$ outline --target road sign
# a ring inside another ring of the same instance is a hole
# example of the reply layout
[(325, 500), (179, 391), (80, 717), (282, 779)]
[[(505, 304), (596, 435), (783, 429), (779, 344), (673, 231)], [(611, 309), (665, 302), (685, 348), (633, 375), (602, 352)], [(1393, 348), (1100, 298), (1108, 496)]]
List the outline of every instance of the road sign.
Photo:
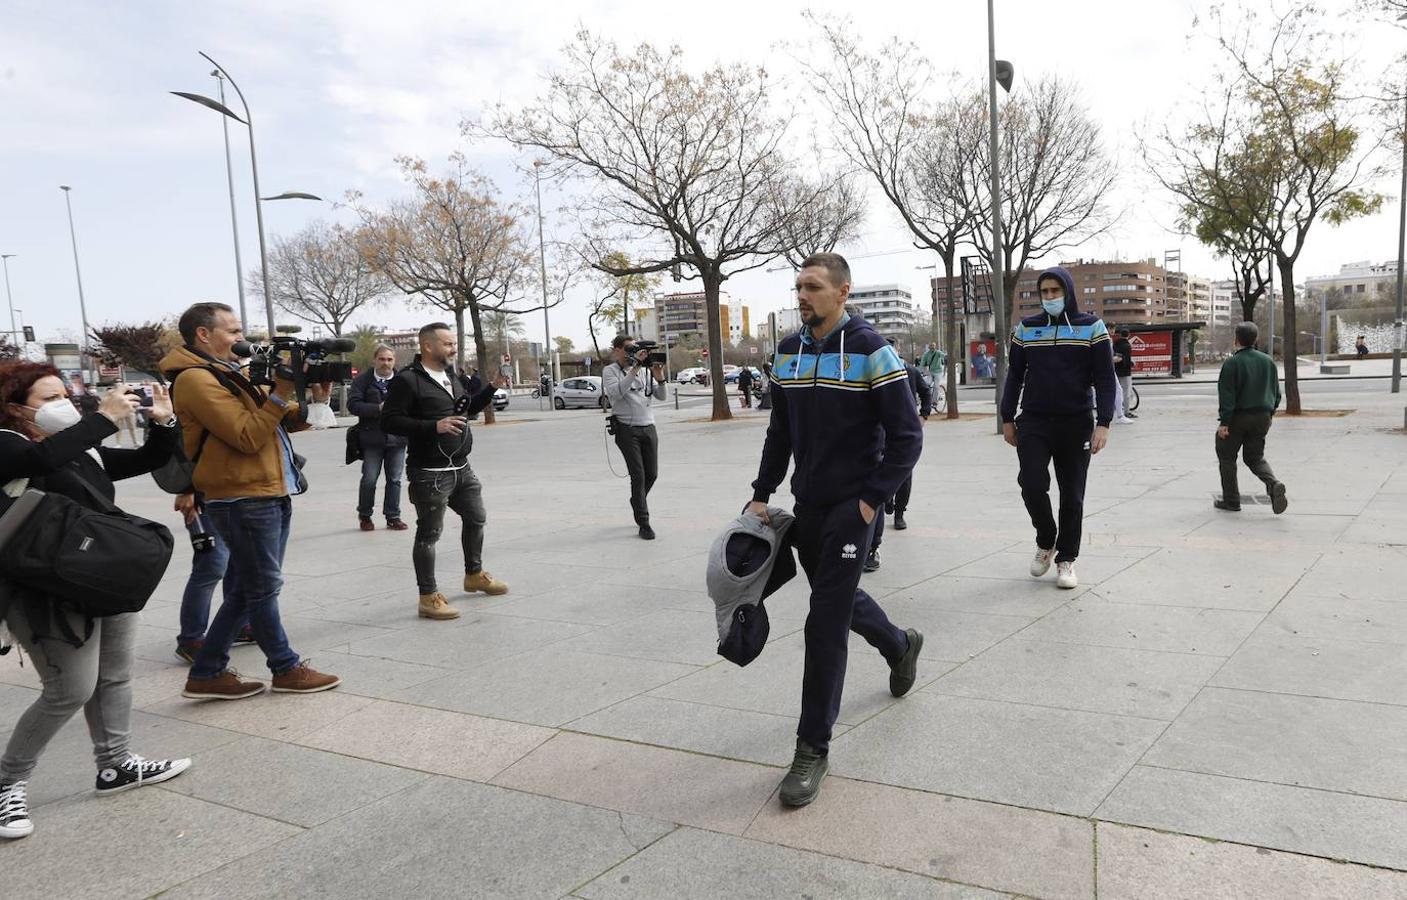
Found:
[(759, 349), (755, 346), (750, 346), (750, 355), (758, 355)]
[(709, 356), (709, 349), (705, 348), (701, 350), (701, 356), (706, 360)]

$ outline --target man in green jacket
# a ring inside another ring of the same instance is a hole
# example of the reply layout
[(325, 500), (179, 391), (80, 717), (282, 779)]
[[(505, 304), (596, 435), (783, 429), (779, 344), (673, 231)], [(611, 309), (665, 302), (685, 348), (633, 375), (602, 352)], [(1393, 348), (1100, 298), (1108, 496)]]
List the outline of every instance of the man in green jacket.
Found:
[(1228, 511), (1240, 511), (1240, 497), (1237, 479), (1236, 457), (1240, 451), (1248, 468), (1265, 483), (1275, 514), (1283, 513), (1287, 507), (1285, 484), (1277, 480), (1264, 457), (1265, 440), (1281, 398), (1277, 370), (1272, 358), (1254, 348), (1259, 331), (1253, 322), (1242, 322), (1235, 328), (1236, 352), (1222, 366), (1218, 383), (1219, 409), (1219, 425), (1216, 436), (1216, 448), (1222, 484), (1222, 497), (1214, 501), (1215, 508)]

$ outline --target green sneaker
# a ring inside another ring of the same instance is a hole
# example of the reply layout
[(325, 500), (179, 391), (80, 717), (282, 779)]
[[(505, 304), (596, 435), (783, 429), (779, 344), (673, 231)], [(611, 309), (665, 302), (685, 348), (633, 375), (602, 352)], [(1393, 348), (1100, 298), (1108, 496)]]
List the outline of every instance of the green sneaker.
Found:
[(790, 807), (801, 807), (809, 804), (819, 796), (821, 783), (828, 771), (828, 757), (798, 738), (794, 759), (790, 769), (780, 786), (780, 799), (783, 804)]
[(890, 682), (889, 687), (893, 697), (902, 697), (911, 689), (916, 680), (918, 658), (923, 645), (923, 635), (915, 629), (905, 629), (908, 640), (908, 649), (899, 662), (891, 666)]

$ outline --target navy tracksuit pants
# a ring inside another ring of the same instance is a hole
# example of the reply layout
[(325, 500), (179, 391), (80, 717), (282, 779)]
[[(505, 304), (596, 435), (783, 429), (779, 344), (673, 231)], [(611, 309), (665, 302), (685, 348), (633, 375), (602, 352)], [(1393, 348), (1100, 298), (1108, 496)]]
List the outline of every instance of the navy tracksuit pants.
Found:
[[(1094, 424), (1093, 417), (1087, 413), (1065, 416), (1036, 415), (1024, 412), (1016, 419), (1017, 447), (1020, 469), (1018, 479), (1023, 500), (1037, 533), (1036, 537), (1039, 548), (1056, 548), (1056, 562), (1073, 561), (1079, 556), (1082, 534), (1083, 504)], [(1058, 520), (1053, 516), (1050, 498), (1050, 468), (1053, 463), (1060, 494)]]
[[(797, 737), (819, 750), (826, 751), (840, 707), (847, 663), (849, 631), (855, 631), (894, 665), (909, 650), (906, 633), (892, 624), (878, 604), (858, 586), (874, 523), (864, 523), (856, 497), (826, 507), (796, 503), (790, 536), (811, 589), (810, 608), (805, 627), (805, 665), (802, 689), (802, 708)], [(876, 511), (876, 517), (884, 515), (882, 508)]]

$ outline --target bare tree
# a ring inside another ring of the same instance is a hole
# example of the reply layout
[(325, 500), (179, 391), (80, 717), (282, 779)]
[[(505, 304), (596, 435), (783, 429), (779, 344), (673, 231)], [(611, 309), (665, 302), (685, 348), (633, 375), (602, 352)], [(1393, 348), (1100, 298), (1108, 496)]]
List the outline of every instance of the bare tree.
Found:
[[(414, 194), (381, 210), (365, 205), (358, 194), (348, 198), (364, 224), (358, 232), (359, 249), (375, 270), (383, 274), (396, 288), (431, 307), (452, 314), (458, 338), (460, 368), (465, 358), (466, 314), (481, 366), (488, 358), (482, 317), (487, 310), (522, 313), (544, 309), (542, 301), (527, 298), (541, 295), (529, 226), (531, 213), (515, 205), (503, 203), (493, 183), (470, 167), (462, 154), (450, 157), (450, 171), (443, 176), (432, 175), (423, 161), (406, 157), (397, 160)], [(560, 304), (567, 287), (566, 276), (549, 285), (548, 307)], [(485, 422), (492, 422), (492, 409), (485, 411)], [(548, 271), (565, 272), (565, 267), (555, 266)]]
[(162, 321), (130, 324), (116, 323), (92, 328), (93, 352), (106, 366), (123, 366), (152, 375), (164, 383), (165, 379), (158, 362), (179, 342), (179, 337), (173, 338), (172, 331)]
[[(349, 320), (357, 311), (380, 302), (389, 290), (388, 280), (360, 253), (361, 238), (339, 226), (316, 222), (290, 237), (275, 237), (269, 257), (270, 288), (275, 306), (298, 318), (327, 328), (333, 336), (340, 336)], [(256, 269), (248, 279), (252, 291), (262, 299), (263, 281)]]
[(851, 173), (829, 177), (812, 178), (798, 177), (786, 180), (775, 186), (772, 201), (774, 205), (773, 214), (779, 225), (783, 259), (795, 269), (813, 253), (832, 252), (839, 245), (856, 239), (867, 212), (864, 193)]
[(972, 124), (983, 120), (980, 104), (934, 95), (937, 88), (931, 65), (914, 43), (901, 40), (887, 43), (883, 53), (870, 52), (861, 45), (848, 21), (829, 20), (807, 13), (819, 33), (819, 52), (804, 52), (798, 58), (830, 114), (842, 123), (834, 149), (871, 177), (912, 236), (916, 247), (933, 250), (943, 263), (949, 303), (948, 315), (942, 316), (935, 296), (931, 315), (935, 336), (939, 320), (946, 320), (948, 418), (958, 418), (956, 365), (962, 357), (958, 345), (953, 281), (957, 247), (970, 241), (977, 218), (977, 187), (967, 182), (976, 170), (976, 158), (981, 137)]
[[(717, 65), (698, 75), (686, 71), (678, 48), (663, 52), (645, 43), (627, 54), (611, 42), (584, 30), (564, 49), (565, 67), (551, 75), (543, 97), (517, 111), (499, 110), (489, 128), (465, 122), (465, 132), (501, 136), (516, 145), (549, 154), (560, 174), (589, 182), (582, 208), (593, 267), (616, 277), (687, 270), (704, 283), (713, 387), (713, 419), (732, 418), (722, 376), (722, 338), (718, 307), (721, 284), (734, 274), (763, 265), (780, 254), (781, 221), (792, 211), (776, 203), (777, 185), (791, 175), (791, 162), (784, 153), (789, 122), (772, 112), (767, 73), (753, 67)], [(622, 267), (606, 261), (608, 249), (637, 246), (636, 261)]]

